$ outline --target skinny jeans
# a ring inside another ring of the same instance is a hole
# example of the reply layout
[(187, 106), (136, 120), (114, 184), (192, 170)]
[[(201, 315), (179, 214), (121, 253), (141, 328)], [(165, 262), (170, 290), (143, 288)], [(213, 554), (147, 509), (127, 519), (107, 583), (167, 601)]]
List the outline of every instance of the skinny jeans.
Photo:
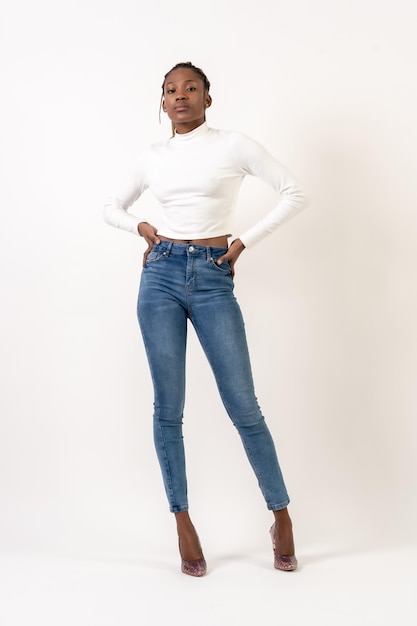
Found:
[(243, 319), (239, 305), (233, 293), (234, 286), (229, 263), (217, 265), (216, 261), (228, 249), (163, 241), (151, 250), (142, 271), (138, 300), (138, 318), (148, 360), (154, 389), (154, 441), (170, 509), (173, 513), (188, 510), (186, 469), (182, 429), (185, 400), (185, 372), (187, 331), (188, 319), (192, 323), (213, 372), (223, 404), (240, 436), (247, 456), (256, 476), (268, 509), (277, 510), (287, 507), (289, 500), (272, 437), (259, 407), (255, 393)]

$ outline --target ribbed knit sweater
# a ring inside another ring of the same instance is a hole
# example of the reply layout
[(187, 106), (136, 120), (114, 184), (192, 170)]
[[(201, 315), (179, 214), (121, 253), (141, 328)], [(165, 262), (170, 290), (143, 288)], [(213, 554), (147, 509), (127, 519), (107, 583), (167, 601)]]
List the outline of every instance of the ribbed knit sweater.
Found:
[(178, 134), (166, 141), (153, 144), (141, 154), (130, 180), (105, 202), (104, 219), (110, 225), (138, 234), (138, 224), (141, 220), (127, 210), (148, 188), (161, 204), (162, 223), (158, 227), (158, 234), (173, 239), (192, 240), (233, 234), (234, 217), (238, 193), (245, 176), (252, 175), (262, 180), (279, 194), (277, 205), (244, 233), (237, 235), (248, 249), (306, 206), (306, 199), (294, 176), (260, 144), (242, 133), (209, 128), (205, 122), (191, 132)]

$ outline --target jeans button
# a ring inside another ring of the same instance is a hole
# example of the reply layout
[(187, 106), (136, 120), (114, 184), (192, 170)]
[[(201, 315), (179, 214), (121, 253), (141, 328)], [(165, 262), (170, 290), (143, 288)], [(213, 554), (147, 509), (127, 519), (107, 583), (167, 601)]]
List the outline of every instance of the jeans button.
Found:
[(189, 251), (192, 252), (195, 250), (194, 246), (190, 245), (192, 246), (189, 246)]

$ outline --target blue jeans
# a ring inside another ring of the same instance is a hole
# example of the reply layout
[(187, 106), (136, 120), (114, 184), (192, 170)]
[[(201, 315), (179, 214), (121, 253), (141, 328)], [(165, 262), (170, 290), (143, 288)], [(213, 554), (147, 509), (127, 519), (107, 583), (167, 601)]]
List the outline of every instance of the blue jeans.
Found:
[(154, 441), (171, 512), (188, 511), (187, 485), (182, 427), (185, 398), (185, 362), (188, 319), (192, 323), (211, 367), (225, 408), (240, 436), (249, 461), (254, 471), (268, 508), (273, 511), (285, 508), (289, 501), (272, 438), (256, 400), (242, 314), (233, 292), (233, 281), (228, 263), (217, 265), (215, 260), (225, 253), (226, 249), (163, 241), (149, 253), (142, 273), (138, 301), (138, 317), (150, 368), (154, 389)]

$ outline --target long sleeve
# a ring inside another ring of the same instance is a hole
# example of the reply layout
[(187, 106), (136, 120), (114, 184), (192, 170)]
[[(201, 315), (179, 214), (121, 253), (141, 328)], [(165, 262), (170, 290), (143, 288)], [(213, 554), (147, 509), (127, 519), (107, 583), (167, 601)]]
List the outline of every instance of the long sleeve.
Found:
[(144, 170), (139, 165), (133, 172), (117, 185), (117, 189), (115, 193), (108, 196), (104, 206), (103, 216), (106, 223), (114, 227), (139, 235), (137, 227), (141, 220), (136, 216), (128, 212), (128, 210), (136, 200), (140, 197), (147, 187)]
[(243, 135), (243, 140), (239, 147), (239, 157), (242, 163), (243, 170), (248, 174), (256, 176), (268, 184), (279, 193), (280, 199), (277, 205), (262, 219), (240, 236), (242, 243), (248, 248), (253, 246), (303, 209), (307, 204), (307, 199), (299, 184), (289, 170), (278, 161), (261, 145), (255, 141)]
[(153, 145), (143, 152), (138, 161), (138, 167), (119, 185), (115, 185), (115, 192), (108, 198), (104, 208), (104, 219), (110, 225), (138, 235), (137, 225), (143, 220), (128, 210), (145, 190), (149, 189), (160, 204), (161, 212), (158, 231), (161, 236), (177, 239), (192, 240), (234, 234), (234, 217), (239, 190), (243, 180), (248, 174), (257, 177), (273, 188), (279, 196), (279, 201), (274, 209), (239, 237), (246, 247), (251, 247), (301, 210), (306, 204), (305, 196), (294, 176), (259, 143), (241, 133), (211, 129), (205, 123), (192, 131)]

